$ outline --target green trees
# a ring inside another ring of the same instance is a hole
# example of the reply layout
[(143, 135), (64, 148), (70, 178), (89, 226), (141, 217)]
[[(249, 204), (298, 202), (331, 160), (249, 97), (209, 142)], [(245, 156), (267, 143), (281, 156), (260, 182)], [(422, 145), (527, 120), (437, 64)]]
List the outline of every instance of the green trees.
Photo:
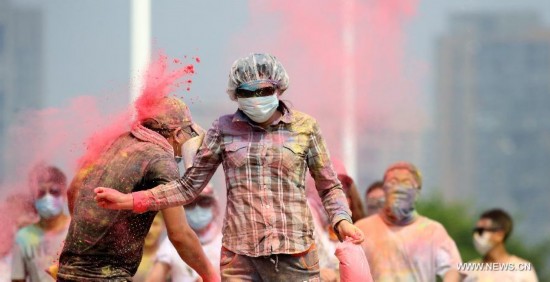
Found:
[[(463, 262), (467, 262), (479, 257), (472, 243), (472, 230), (482, 210), (478, 210), (471, 204), (457, 201), (453, 202), (444, 201), (442, 196), (437, 194), (430, 197), (421, 198), (417, 205), (419, 213), (443, 224), (449, 234), (455, 241), (462, 257)], [(546, 243), (545, 241), (536, 245), (528, 245), (523, 242), (519, 236), (518, 232), (513, 232), (507, 243), (507, 248), (510, 253), (526, 259), (533, 263), (540, 281), (550, 281), (550, 237)]]

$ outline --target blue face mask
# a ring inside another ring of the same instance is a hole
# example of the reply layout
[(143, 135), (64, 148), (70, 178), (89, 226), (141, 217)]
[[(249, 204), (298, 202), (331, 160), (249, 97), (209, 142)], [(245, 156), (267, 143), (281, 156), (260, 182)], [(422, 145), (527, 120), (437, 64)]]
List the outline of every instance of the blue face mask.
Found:
[(249, 118), (258, 123), (262, 123), (268, 120), (275, 112), (279, 104), (279, 102), (276, 92), (274, 95), (262, 97), (240, 98), (237, 100), (239, 107)]
[(190, 227), (196, 231), (201, 230), (208, 226), (212, 222), (213, 216), (213, 207), (208, 207), (204, 208), (197, 205), (195, 208), (185, 209), (186, 213), (186, 217)]
[(35, 201), (35, 207), (41, 218), (48, 219), (58, 215), (63, 212), (64, 206), (64, 202), (62, 197), (55, 197), (48, 193), (41, 198)]
[(384, 187), (386, 194), (386, 204), (384, 210), (386, 217), (393, 223), (399, 225), (406, 225), (412, 222), (416, 218), (417, 214), (415, 208), (416, 199), (418, 194), (418, 189), (414, 187), (408, 187), (400, 185), (393, 186), (386, 186)]

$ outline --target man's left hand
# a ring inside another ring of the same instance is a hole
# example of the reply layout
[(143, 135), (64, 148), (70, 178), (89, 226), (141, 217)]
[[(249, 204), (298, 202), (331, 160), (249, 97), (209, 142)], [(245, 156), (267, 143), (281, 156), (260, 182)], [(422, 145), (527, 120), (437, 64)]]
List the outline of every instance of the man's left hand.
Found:
[(337, 227), (338, 231), (338, 234), (340, 241), (344, 241), (347, 237), (351, 237), (352, 241), (351, 242), (355, 244), (361, 244), (364, 240), (364, 235), (362, 231), (358, 228), (346, 220), (343, 220), (338, 223)]

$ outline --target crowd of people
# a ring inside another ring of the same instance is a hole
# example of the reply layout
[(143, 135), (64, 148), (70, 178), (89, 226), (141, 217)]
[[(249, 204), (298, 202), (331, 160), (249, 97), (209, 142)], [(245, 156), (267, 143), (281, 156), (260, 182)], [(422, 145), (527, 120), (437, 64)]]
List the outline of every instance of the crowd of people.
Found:
[[(234, 114), (220, 116), (206, 133), (193, 121), (188, 107), (179, 98), (163, 97), (149, 110), (141, 113), (130, 131), (118, 137), (95, 159), (83, 164), (69, 185), (65, 176), (56, 166), (40, 165), (30, 173), (29, 184), (34, 208), (28, 210), (37, 216), (25, 216), (10, 225), (19, 230), (13, 235), (14, 245), (2, 244), (0, 268), (10, 270), (1, 274), (2, 281), (328, 281), (364, 281), (436, 281), (437, 275), (444, 281), (538, 281), (533, 267), (528, 271), (463, 270), (459, 249), (442, 224), (418, 213), (416, 204), (422, 190), (422, 175), (415, 165), (407, 162), (394, 163), (381, 173), (381, 179), (368, 186), (363, 200), (353, 179), (342, 169), (335, 169), (319, 126), (313, 117), (289, 107), (280, 97), (290, 85), (288, 75), (277, 58), (268, 54), (252, 54), (236, 61), (230, 71), (228, 89), (230, 99), (237, 102), (238, 108)], [(481, 256), (476, 264), (528, 265), (527, 261), (507, 252), (505, 242), (513, 230), (512, 218), (504, 210), (495, 209), (482, 213), (472, 232), (472, 243)], [(342, 261), (335, 254), (343, 241), (352, 243), (364, 256), (368, 271), (353, 278), (342, 276)], [(209, 180), (221, 163), (225, 179), (227, 204), (224, 211)], [(180, 177), (177, 161), (185, 157), (185, 173)]]

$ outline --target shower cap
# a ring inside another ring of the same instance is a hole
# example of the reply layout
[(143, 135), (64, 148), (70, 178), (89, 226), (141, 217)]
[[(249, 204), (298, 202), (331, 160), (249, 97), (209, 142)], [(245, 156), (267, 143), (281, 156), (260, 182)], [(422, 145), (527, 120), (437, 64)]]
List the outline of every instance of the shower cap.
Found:
[(288, 88), (289, 82), (288, 74), (282, 65), (276, 57), (266, 53), (255, 53), (239, 59), (234, 62), (231, 68), (227, 90), (227, 92), (231, 100), (236, 100), (235, 93), (237, 89), (242, 89), (250, 91), (254, 91), (261, 88), (268, 87), (274, 87), (279, 90), (279, 96)]

